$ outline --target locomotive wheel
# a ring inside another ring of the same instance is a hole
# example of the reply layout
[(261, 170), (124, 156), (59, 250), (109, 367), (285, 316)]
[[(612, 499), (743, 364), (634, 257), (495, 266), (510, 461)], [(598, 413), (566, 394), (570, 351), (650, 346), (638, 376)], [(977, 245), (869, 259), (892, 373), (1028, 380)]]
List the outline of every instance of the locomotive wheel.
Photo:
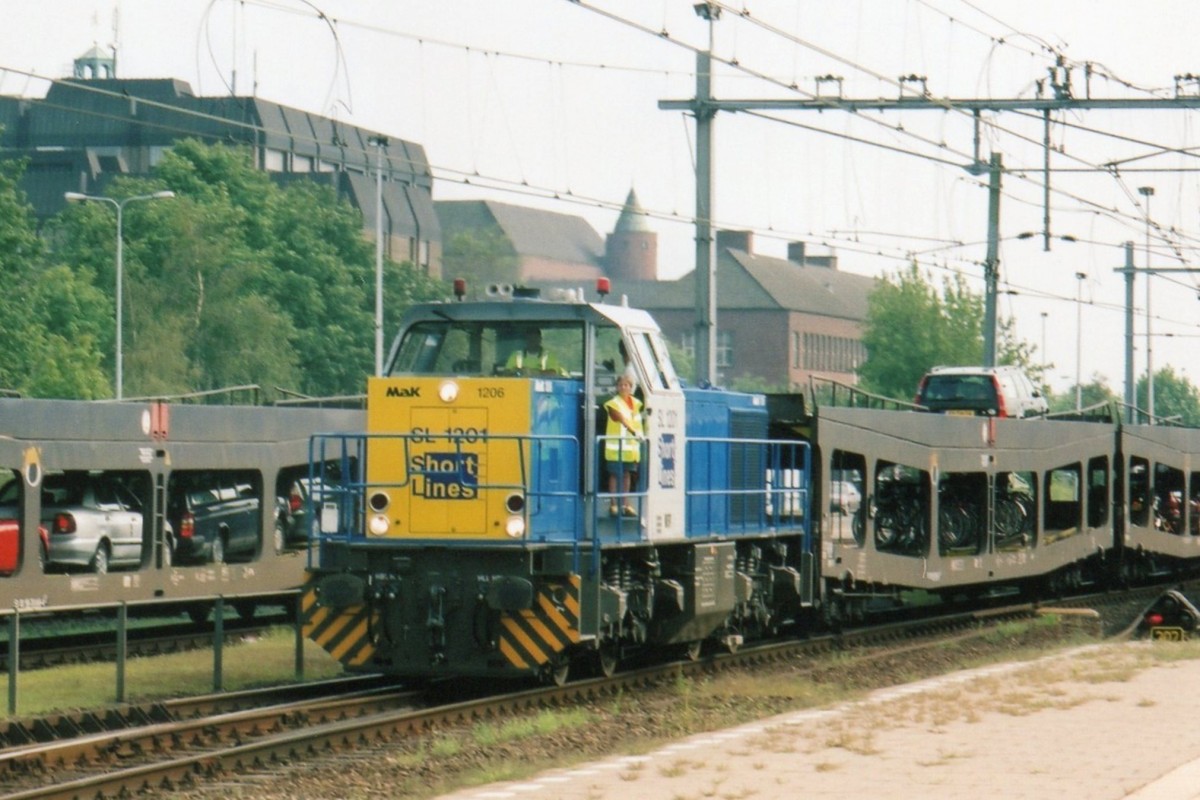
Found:
[(566, 656), (560, 656), (548, 663), (544, 668), (543, 678), (546, 682), (558, 687), (565, 686), (569, 679), (570, 663)]
[(602, 645), (596, 652), (596, 665), (598, 674), (605, 678), (611, 678), (616, 672), (618, 667), (619, 659), (618, 648), (614, 645)]

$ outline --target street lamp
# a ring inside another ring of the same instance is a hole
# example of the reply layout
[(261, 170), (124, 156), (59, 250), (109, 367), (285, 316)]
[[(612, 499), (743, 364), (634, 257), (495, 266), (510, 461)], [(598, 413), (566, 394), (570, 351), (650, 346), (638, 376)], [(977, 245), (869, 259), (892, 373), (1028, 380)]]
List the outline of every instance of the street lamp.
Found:
[(1148, 407), (1149, 423), (1154, 425), (1154, 379), (1152, 361), (1152, 341), (1151, 290), (1150, 241), (1150, 199), (1155, 193), (1154, 187), (1144, 186), (1138, 188), (1138, 192), (1145, 198), (1146, 241), (1145, 245), (1146, 293), (1146, 347), (1148, 396), (1147, 401)]
[(123, 399), (123, 211), (126, 204), (136, 201), (173, 198), (177, 195), (173, 191), (166, 190), (149, 194), (132, 196), (118, 200), (110, 197), (84, 194), (76, 192), (68, 192), (63, 195), (67, 202), (82, 202), (93, 201), (111, 204), (116, 210), (116, 254), (115, 258), (116, 270), (116, 362), (115, 393), (118, 401)]
[(1076, 364), (1076, 412), (1082, 411), (1081, 373), (1082, 333), (1082, 285), (1087, 276), (1084, 272), (1076, 272), (1075, 276), (1077, 280), (1077, 341)]
[(375, 308), (375, 376), (381, 376), (383, 372), (383, 260), (384, 246), (382, 222), (383, 205), (382, 186), (382, 167), (383, 151), (389, 144), (388, 136), (376, 135), (368, 137), (368, 144), (377, 147), (376, 180), (376, 285)]
[(1041, 319), (1041, 349), (1043, 362), (1048, 368), (1049, 364), (1046, 347), (1046, 325), (1048, 316), (1048, 312), (1044, 311), (1040, 313)]

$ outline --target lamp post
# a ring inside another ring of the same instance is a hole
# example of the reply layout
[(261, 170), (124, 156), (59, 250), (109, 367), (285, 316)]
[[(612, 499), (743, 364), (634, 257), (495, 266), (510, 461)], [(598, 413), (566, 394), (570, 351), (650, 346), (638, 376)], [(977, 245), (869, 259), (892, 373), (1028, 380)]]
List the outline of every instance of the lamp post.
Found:
[(375, 146), (377, 150), (376, 171), (376, 280), (375, 313), (375, 376), (381, 376), (383, 372), (383, 262), (384, 244), (382, 222), (383, 207), (382, 184), (382, 167), (383, 151), (389, 144), (389, 137), (378, 135), (368, 137), (368, 144)]
[(1041, 348), (1043, 363), (1048, 367), (1049, 363), (1046, 348), (1046, 328), (1048, 313), (1044, 311), (1040, 313), (1041, 319)]
[(121, 199), (73, 192), (65, 192), (64, 199), (69, 202), (86, 202), (91, 201), (111, 204), (116, 209), (116, 253), (115, 258), (116, 274), (115, 295), (116, 313), (115, 394), (118, 401), (123, 399), (123, 213), (125, 205), (136, 201), (173, 198), (177, 195), (173, 191), (165, 190), (149, 194), (133, 196)]
[(1150, 199), (1155, 193), (1154, 187), (1144, 186), (1138, 188), (1138, 193), (1145, 197), (1146, 241), (1145, 245), (1146, 293), (1146, 323), (1145, 327), (1146, 335), (1147, 381), (1148, 390), (1147, 407), (1150, 425), (1154, 425), (1154, 382), (1152, 354), (1152, 343), (1151, 288), (1150, 241)]
[(1076, 272), (1075, 276), (1077, 280), (1077, 330), (1076, 375), (1076, 412), (1082, 411), (1081, 373), (1082, 335), (1082, 285), (1087, 276), (1084, 272)]

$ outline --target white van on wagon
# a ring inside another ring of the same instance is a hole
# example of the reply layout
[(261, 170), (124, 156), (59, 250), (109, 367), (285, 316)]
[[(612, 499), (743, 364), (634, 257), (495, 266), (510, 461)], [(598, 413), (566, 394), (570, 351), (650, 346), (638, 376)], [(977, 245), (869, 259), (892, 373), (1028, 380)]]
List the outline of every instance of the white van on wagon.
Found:
[(1048, 401), (1021, 368), (1013, 366), (990, 367), (934, 367), (923, 377), (914, 402), (930, 411), (955, 415), (1006, 417), (1020, 418), (1047, 414)]

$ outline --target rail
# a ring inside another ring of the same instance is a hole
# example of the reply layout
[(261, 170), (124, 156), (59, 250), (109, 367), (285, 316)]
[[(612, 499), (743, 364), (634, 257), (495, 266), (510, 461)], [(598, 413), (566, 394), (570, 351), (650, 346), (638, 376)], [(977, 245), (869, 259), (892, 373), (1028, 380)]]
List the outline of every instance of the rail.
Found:
[(260, 404), (262, 389), (258, 384), (248, 384), (217, 389), (169, 395), (154, 395), (130, 398), (125, 398), (120, 402), (166, 402), (189, 403), (198, 402), (206, 404), (213, 398), (227, 397), (229, 402), (219, 403), (211, 403), (217, 405), (238, 405), (235, 401), (240, 395), (249, 395), (251, 400), (250, 405), (256, 406)]
[(809, 395), (815, 409), (821, 406), (892, 410), (925, 410), (922, 406), (871, 393), (854, 386), (832, 379), (815, 376), (809, 376)]
[(1152, 414), (1147, 410), (1143, 409), (1136, 405), (1132, 405), (1117, 401), (1112, 401), (1114, 408), (1114, 414), (1118, 420), (1125, 418), (1126, 413), (1131, 413), (1134, 424), (1143, 424), (1167, 426), (1186, 426), (1181, 415), (1161, 416)]

